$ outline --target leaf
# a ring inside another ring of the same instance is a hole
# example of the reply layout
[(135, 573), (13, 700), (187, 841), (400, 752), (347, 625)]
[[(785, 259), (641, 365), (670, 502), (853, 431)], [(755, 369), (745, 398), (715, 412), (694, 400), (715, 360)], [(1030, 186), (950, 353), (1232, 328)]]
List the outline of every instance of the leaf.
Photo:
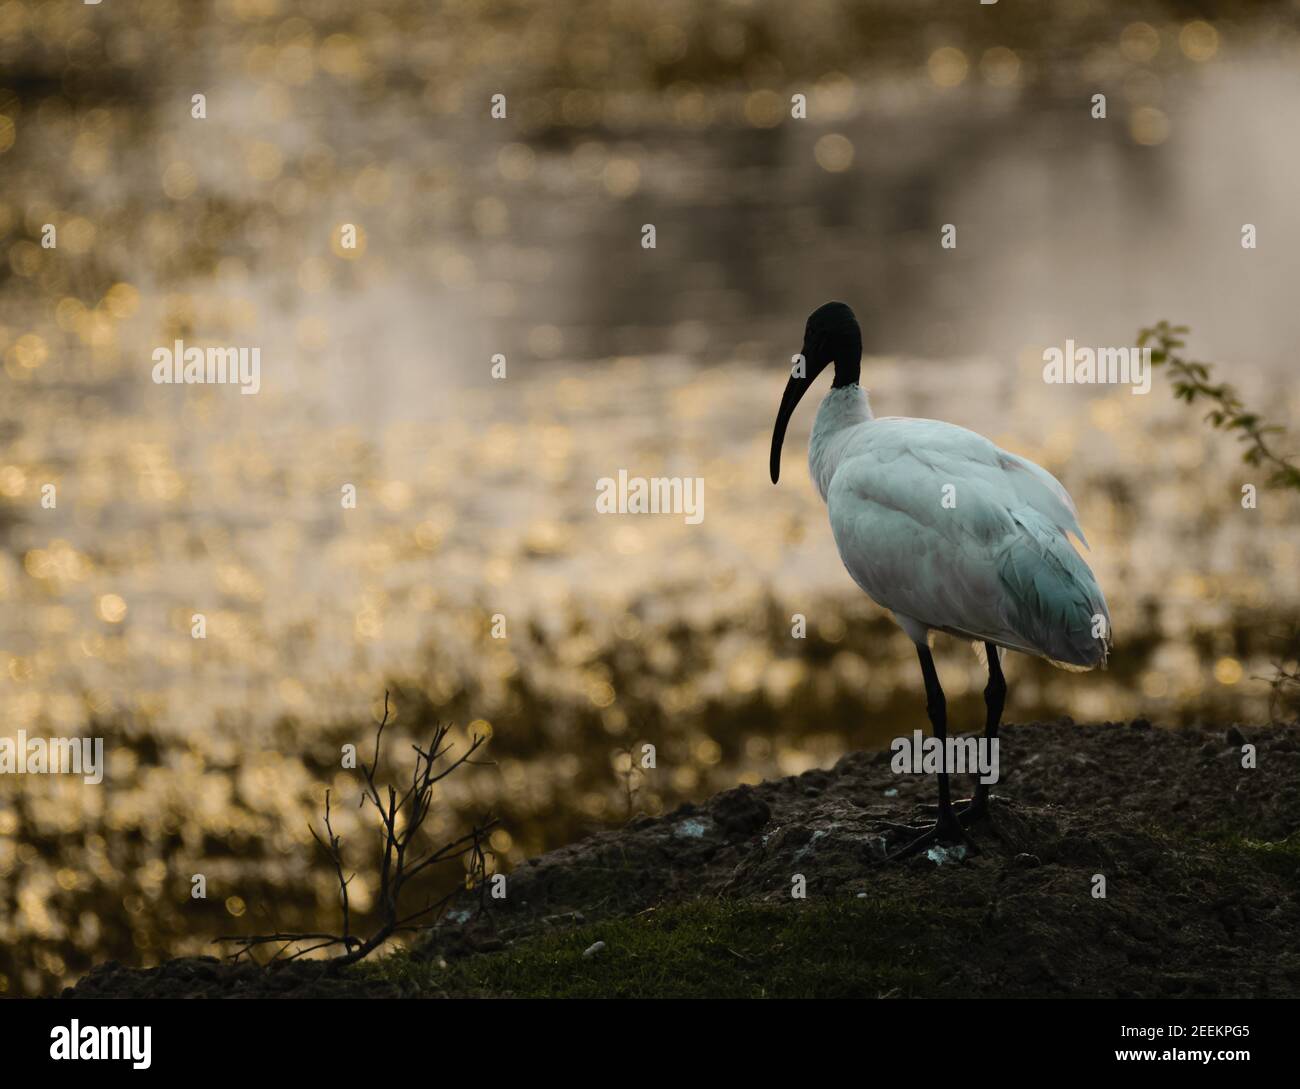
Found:
[(1169, 362), (1175, 399), (1192, 404), (1200, 396), (1218, 403), (1202, 418), (1217, 429), (1236, 431), (1238, 442), (1248, 445), (1241, 456), (1246, 464), (1259, 467), (1266, 460), (1281, 465), (1270, 477), (1270, 484), (1300, 490), (1300, 469), (1276, 454), (1265, 444), (1264, 436), (1287, 435), (1287, 429), (1279, 425), (1264, 425), (1260, 414), (1246, 410), (1234, 387), (1228, 382), (1210, 383), (1213, 364), (1185, 360), (1174, 354), (1174, 350), (1186, 347), (1182, 336), (1190, 331), (1187, 325), (1172, 326), (1163, 319), (1154, 326), (1140, 330), (1138, 344), (1142, 348), (1154, 337), (1160, 345), (1151, 349), (1149, 358), (1152, 366)]

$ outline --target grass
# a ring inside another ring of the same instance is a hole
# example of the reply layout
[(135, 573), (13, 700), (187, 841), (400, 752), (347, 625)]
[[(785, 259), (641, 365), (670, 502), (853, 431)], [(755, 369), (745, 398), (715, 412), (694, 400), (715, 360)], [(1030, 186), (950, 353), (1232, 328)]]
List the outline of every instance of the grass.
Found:
[[(1096, 919), (1097, 933), (1150, 936), (1134, 928), (1137, 915), (1159, 930), (1171, 926), (1158, 904), (1144, 901), (1124, 907), (1123, 883), (1116, 889), (1118, 907), (1094, 903), (1081, 891), (1086, 910), (1063, 902), (1060, 882), (1046, 875), (1009, 894), (1012, 905), (997, 934), (985, 929), (988, 890), (967, 889), (954, 873), (944, 894), (923, 897), (908, 883), (892, 894), (877, 888), (866, 897), (777, 902), (706, 899), (662, 906), (638, 914), (522, 938), (503, 951), (470, 955), (441, 966), (401, 952), (357, 969), (396, 983), (406, 995), (436, 997), (657, 998), (938, 997), (1001, 980), (1007, 956), (1015, 957), (1005, 940), (1008, 928), (1024, 927), (1029, 945), (1039, 949), (1061, 979), (1071, 978), (1073, 957), (1061, 949), (1098, 940), (1093, 931), (1074, 932), (1071, 918)], [(1208, 842), (1156, 832), (1151, 844), (1175, 870), (1161, 878), (1190, 886), (1295, 888), (1300, 879), (1300, 832), (1272, 843), (1230, 834)], [(1050, 977), (1010, 980), (1022, 996), (1059, 994), (1063, 983)], [(1084, 993), (1104, 993), (1105, 980), (1078, 981)], [(582, 953), (599, 940), (606, 948), (587, 958)]]
[(1238, 838), (1234, 844), (1235, 849), (1245, 853), (1256, 861), (1260, 867), (1268, 872), (1285, 878), (1300, 879), (1300, 832), (1294, 832), (1285, 839), (1274, 841), (1262, 841), (1243, 838)]
[[(517, 942), (507, 950), (455, 960), (445, 967), (417, 960), (402, 951), (363, 969), (398, 983), (406, 993), (428, 995), (596, 998), (793, 997), (855, 997), (916, 996), (943, 993), (936, 971), (936, 943), (943, 943), (943, 929), (961, 930), (960, 912), (948, 907), (943, 918), (918, 911), (916, 904), (878, 899), (856, 899), (821, 903), (793, 901), (783, 904), (706, 900), (657, 908), (642, 914), (541, 935)], [(588, 958), (582, 952), (599, 940), (607, 947)]]

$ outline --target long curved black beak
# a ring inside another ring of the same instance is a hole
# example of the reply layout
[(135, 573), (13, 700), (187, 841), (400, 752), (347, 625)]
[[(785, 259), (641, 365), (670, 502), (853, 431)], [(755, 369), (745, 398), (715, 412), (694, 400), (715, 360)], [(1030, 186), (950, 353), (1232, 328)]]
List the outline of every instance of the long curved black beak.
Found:
[(814, 351), (809, 343), (805, 342), (802, 352), (804, 375), (798, 377), (793, 371), (785, 389), (774, 427), (770, 458), (770, 473), (773, 484), (779, 481), (781, 451), (789, 421), (799, 402), (829, 361), (825, 357), (814, 363)]

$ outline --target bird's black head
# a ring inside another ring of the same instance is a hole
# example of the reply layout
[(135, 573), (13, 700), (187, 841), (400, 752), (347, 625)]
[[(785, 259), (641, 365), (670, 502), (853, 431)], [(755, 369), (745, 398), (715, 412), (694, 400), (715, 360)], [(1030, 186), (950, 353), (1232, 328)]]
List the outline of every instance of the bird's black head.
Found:
[(802, 354), (809, 363), (811, 372), (815, 366), (817, 374), (831, 361), (836, 363), (833, 387), (855, 384), (859, 378), (861, 351), (861, 331), (853, 311), (847, 304), (835, 300), (821, 305), (809, 316), (806, 326)]
[(781, 449), (788, 423), (796, 406), (816, 378), (829, 364), (834, 363), (833, 387), (849, 386), (859, 382), (862, 345), (860, 328), (851, 307), (841, 302), (831, 301), (818, 308), (808, 317), (801, 354), (795, 358), (775, 424), (770, 457), (771, 478), (774, 484), (779, 478)]

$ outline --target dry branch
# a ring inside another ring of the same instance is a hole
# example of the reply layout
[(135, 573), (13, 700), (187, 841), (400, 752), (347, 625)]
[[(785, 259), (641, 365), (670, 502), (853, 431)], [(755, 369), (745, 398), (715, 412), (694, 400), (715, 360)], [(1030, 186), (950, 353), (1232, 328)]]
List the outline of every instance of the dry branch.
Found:
[(476, 734), (462, 754), (451, 757), (450, 723), (436, 725), (428, 747), (411, 744), (415, 755), (409, 783), (400, 794), (396, 786), (379, 782), (383, 735), (390, 718), (389, 693), (385, 692), (384, 715), (377, 725), (371, 762), (360, 766), (364, 781), (360, 805), (372, 804), (377, 814), (381, 839), (379, 869), (379, 925), (368, 938), (353, 934), (349, 886), (356, 873), (346, 877), (340, 837), (332, 828), (330, 791), (326, 790), (323, 837), (309, 825), (312, 836), (329, 859), (340, 887), (342, 924), (339, 934), (298, 932), (217, 937), (216, 942), (231, 942), (239, 947), (232, 957), (252, 956), (252, 950), (266, 945), (281, 944), (273, 959), (277, 959), (291, 947), (314, 943), (297, 949), (288, 960), (325, 948), (342, 947), (343, 952), (332, 959), (331, 965), (343, 966), (360, 960), (395, 934), (426, 929), (436, 924), (439, 911), (459, 892), (457, 888), (413, 911), (402, 900), (412, 880), (441, 863), (468, 857), (467, 884), (485, 888), (486, 856), (482, 846), (497, 821), (492, 818), (459, 837), (419, 854), (415, 845), (432, 808), (432, 791), (437, 784), (464, 766), (483, 763), (472, 758), (488, 740)]

